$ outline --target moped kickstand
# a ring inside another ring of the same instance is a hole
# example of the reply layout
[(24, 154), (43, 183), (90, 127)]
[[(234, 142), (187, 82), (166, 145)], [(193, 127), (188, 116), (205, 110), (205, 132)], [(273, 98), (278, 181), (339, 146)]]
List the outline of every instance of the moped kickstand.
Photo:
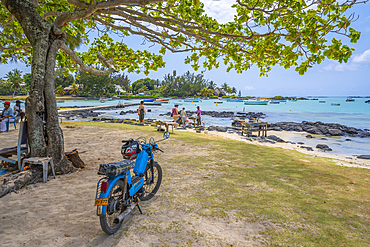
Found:
[(140, 213), (143, 214), (141, 209), (138, 203), (137, 202), (137, 206)]

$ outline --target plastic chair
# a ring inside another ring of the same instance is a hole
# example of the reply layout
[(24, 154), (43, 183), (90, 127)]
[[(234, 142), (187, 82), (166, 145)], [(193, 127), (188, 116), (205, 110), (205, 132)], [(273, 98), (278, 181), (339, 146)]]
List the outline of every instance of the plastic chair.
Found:
[[(27, 125), (27, 121), (25, 121), (20, 123), (20, 128), (18, 138), (18, 143), (16, 147), (6, 148), (0, 150), (0, 161), (5, 161), (13, 164), (17, 164), (18, 162), (18, 168), (21, 169), (21, 163), (22, 165), (21, 159), (21, 155), (24, 154), (28, 155), (28, 142)], [(17, 160), (9, 159), (12, 155), (17, 155)]]
[(16, 130), (16, 117), (9, 117), (9, 119), (6, 123), (6, 130), (8, 133), (9, 129), (9, 125), (10, 121), (13, 121), (14, 127)]

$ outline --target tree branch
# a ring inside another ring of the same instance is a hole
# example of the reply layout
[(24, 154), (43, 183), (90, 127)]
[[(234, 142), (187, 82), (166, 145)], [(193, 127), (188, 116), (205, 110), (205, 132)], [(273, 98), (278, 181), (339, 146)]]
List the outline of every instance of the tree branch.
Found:
[(22, 50), (29, 47), (32, 47), (31, 44), (25, 44), (20, 47), (4, 47), (0, 45), (0, 50), (4, 51), (9, 50)]
[(44, 15), (43, 19), (47, 19), (45, 18), (53, 16), (58, 16), (62, 13), (55, 11), (48, 11), (44, 13)]
[(103, 76), (111, 74), (113, 72), (117, 72), (113, 67), (113, 66), (109, 64), (107, 60), (106, 60), (99, 51), (97, 54), (97, 55), (102, 64), (108, 68), (107, 70), (98, 70), (90, 67), (85, 64), (84, 63), (77, 55), (74, 51), (73, 51), (65, 44), (64, 43), (61, 47), (61, 50), (68, 55), (69, 55), (72, 60), (79, 65), (81, 70), (84, 71), (89, 72), (93, 74)]

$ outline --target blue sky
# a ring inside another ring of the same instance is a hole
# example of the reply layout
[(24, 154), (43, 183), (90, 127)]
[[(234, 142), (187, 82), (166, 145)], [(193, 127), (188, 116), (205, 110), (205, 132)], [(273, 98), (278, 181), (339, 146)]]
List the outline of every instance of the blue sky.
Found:
[[(336, 36), (337, 39), (341, 39), (355, 49), (354, 54), (346, 64), (341, 64), (335, 61), (327, 60), (322, 63), (311, 68), (302, 76), (295, 72), (294, 68), (286, 70), (284, 68), (276, 66), (269, 72), (268, 77), (260, 77), (258, 68), (253, 67), (249, 70), (239, 74), (233, 71), (227, 72), (224, 66), (204, 73), (206, 79), (212, 80), (218, 85), (227, 82), (230, 86), (242, 91), (243, 96), (249, 95), (254, 96), (273, 96), (277, 95), (290, 96), (370, 96), (370, 3), (365, 4), (359, 4), (349, 10), (349, 13), (354, 13), (359, 16), (358, 20), (352, 24), (352, 27), (361, 32), (361, 37), (357, 44), (352, 44), (344, 37)], [(166, 67), (155, 72), (151, 72), (148, 77), (155, 79), (163, 79), (164, 75), (176, 70), (178, 75), (184, 73), (188, 70), (193, 71), (190, 65), (184, 64), (184, 60), (187, 54), (175, 54), (167, 53), (163, 59), (166, 63)], [(206, 12), (221, 22), (231, 21), (235, 12), (230, 7), (236, 0), (223, 0), (219, 1), (207, 0), (201, 0), (205, 5)], [(30, 68), (20, 64), (13, 64), (3, 65), (0, 65), (0, 77), (3, 77), (7, 72), (13, 68), (18, 68), (25, 72), (30, 72)], [(131, 37), (124, 40), (129, 46), (139, 49), (148, 49), (147, 45), (141, 45), (142, 37)], [(132, 82), (147, 77), (143, 74), (135, 74), (133, 73), (128, 75)], [(154, 51), (158, 50), (160, 46), (156, 46), (148, 50)]]

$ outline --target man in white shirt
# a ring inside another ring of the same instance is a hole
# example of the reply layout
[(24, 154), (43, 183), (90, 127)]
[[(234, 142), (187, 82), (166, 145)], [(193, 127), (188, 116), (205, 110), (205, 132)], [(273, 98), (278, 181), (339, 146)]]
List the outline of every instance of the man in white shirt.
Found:
[(10, 103), (11, 102), (7, 101), (2, 104), (4, 104), (4, 108), (1, 114), (0, 121), (1, 119), (0, 128), (0, 133), (6, 131), (6, 122), (8, 122), (10, 117), (15, 117), (14, 109), (10, 108)]

